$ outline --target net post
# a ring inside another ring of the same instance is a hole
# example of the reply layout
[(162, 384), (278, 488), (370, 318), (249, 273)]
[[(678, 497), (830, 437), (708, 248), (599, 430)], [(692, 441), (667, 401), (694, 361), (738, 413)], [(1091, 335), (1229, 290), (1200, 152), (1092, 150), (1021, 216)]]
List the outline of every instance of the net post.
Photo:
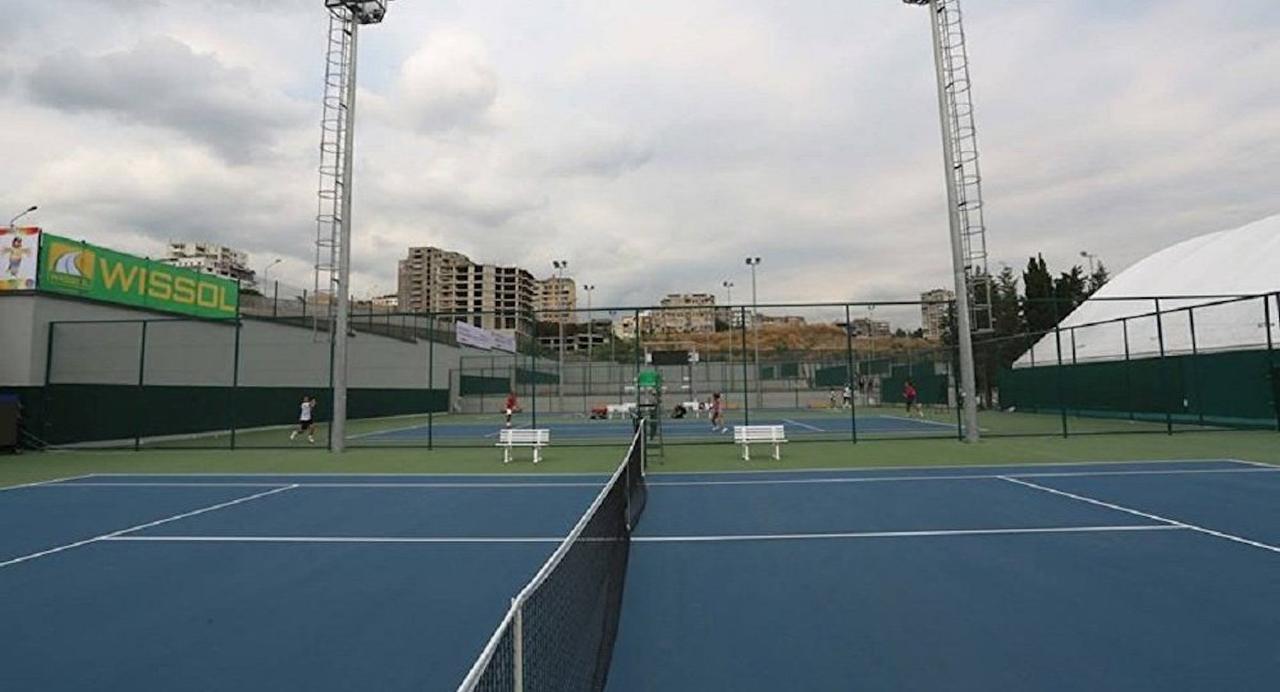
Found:
[(137, 389), (134, 409), (135, 421), (134, 451), (140, 450), (141, 424), (143, 416), (139, 415), (142, 408), (143, 394), (146, 388), (144, 383), (148, 320), (143, 319), (141, 325)]
[(513, 692), (523, 692), (524, 687), (523, 674), (524, 662), (523, 639), (523, 606), (518, 597), (513, 599), (512, 604), (514, 615), (512, 622), (513, 668), (512, 672)]

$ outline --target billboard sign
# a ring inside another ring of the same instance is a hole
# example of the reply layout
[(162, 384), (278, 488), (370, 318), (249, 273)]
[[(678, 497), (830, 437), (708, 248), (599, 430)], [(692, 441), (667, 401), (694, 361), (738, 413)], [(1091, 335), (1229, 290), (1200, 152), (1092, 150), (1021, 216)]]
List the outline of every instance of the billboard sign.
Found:
[(490, 350), (494, 347), (493, 338), (493, 334), (489, 331), (462, 321), (456, 321), (455, 326), (458, 344), (485, 350)]
[(235, 318), (238, 314), (238, 284), (234, 281), (118, 252), (102, 247), (43, 233), (36, 286), (42, 291), (64, 294), (147, 309), (207, 318)]
[(13, 291), (32, 290), (36, 288), (39, 243), (41, 231), (38, 227), (0, 227), (0, 291)]

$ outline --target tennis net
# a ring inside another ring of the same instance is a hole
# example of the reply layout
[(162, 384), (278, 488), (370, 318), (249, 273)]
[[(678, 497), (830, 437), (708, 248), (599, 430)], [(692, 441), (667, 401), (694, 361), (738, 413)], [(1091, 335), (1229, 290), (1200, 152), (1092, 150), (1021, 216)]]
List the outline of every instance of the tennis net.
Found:
[(647, 495), (645, 480), (646, 445), (641, 424), (624, 459), (585, 514), (534, 577), (514, 598), (511, 606), (459, 688), (459, 692), (545, 690), (568, 691), (604, 689), (619, 624), (631, 533), (643, 510)]

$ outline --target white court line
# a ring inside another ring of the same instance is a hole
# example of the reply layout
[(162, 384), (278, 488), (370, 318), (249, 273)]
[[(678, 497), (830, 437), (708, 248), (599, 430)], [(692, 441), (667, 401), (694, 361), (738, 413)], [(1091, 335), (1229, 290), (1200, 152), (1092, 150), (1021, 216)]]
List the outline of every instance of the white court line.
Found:
[(926, 481), (987, 480), (1006, 480), (1009, 475), (1024, 478), (1042, 478), (1147, 475), (1168, 475), (1222, 473), (1263, 473), (1280, 471), (1280, 467), (1262, 468), (1244, 468), (1144, 470), (1118, 471), (1096, 471), (998, 474), (919, 475), (903, 476), (843, 477), (790, 479), (786, 478), (774, 479), (715, 480), (697, 481), (648, 481), (649, 486), (720, 486), (749, 485), (807, 485)]
[[(335, 489), (362, 488), (388, 489), (398, 488), (421, 489), (447, 488), (451, 489), (544, 488), (601, 488), (603, 484), (599, 482), (561, 482), (551, 481), (543, 483), (532, 483), (510, 482), (506, 483), (488, 482), (467, 483), (463, 482), (416, 482), (394, 483), (379, 482), (359, 483), (324, 482), (291, 484), (300, 489), (315, 488)], [(98, 482), (90, 481), (50, 485), (45, 487), (69, 488), (74, 487), (277, 487), (281, 483), (259, 482), (236, 482), (220, 481), (206, 482), (160, 481), (148, 482), (144, 481)]]
[[(500, 434), (500, 430), (484, 434), (484, 438), (495, 438)], [(531, 429), (531, 424), (527, 424), (525, 425), (518, 425), (509, 429)]]
[(928, 471), (938, 469), (1010, 469), (1040, 467), (1070, 466), (1143, 465), (1205, 463), (1230, 463), (1256, 465), (1262, 462), (1249, 462), (1235, 459), (1215, 458), (1189, 458), (1185, 459), (1153, 459), (1065, 461), (1026, 460), (996, 464), (959, 464), (909, 465), (807, 468), (727, 470), (713, 471), (651, 471), (650, 475), (673, 476), (694, 475), (705, 476), (728, 475), (758, 475), (783, 473), (794, 474), (839, 473), (857, 473), (873, 471), (896, 471), (915, 470)]
[(1280, 553), (1279, 547), (1195, 525), (1093, 498), (1060, 490), (1011, 477), (1004, 477), (1003, 480), (1048, 493), (1065, 497), (1090, 504), (1107, 508), (1145, 518), (1165, 522), (1173, 526), (1184, 528), (1227, 540), (1274, 552)]
[[(983, 535), (1081, 533), (1181, 530), (1187, 527), (1164, 524), (1101, 526), (983, 529), (819, 533), (785, 534), (661, 536), (633, 536), (630, 541), (656, 543), (832, 539), (899, 538)], [(248, 543), (374, 544), (482, 544), (563, 543), (564, 537), (425, 537), (341, 536), (114, 536), (100, 540), (113, 542)]]
[(856, 532), (737, 535), (643, 536), (633, 536), (630, 541), (652, 543), (681, 543), (790, 540), (835, 539), (902, 538), (990, 535), (1043, 534), (1182, 530), (1190, 527), (1161, 524), (1157, 525), (1133, 525), (982, 529)]
[(33, 482), (17, 485), (0, 487), (0, 492), (10, 490), (14, 490), (24, 488), (29, 488), (61, 483), (63, 482), (95, 477), (96, 474), (91, 473), (74, 476), (49, 479), (42, 481)]
[(950, 430), (955, 430), (957, 426), (954, 424), (944, 423), (924, 418), (915, 418), (886, 414), (874, 414), (873, 417), (884, 418), (893, 420), (906, 421), (914, 423), (924, 423), (944, 427)]
[(342, 543), (368, 544), (478, 544), (541, 543), (558, 544), (564, 541), (564, 536), (556, 537), (355, 537), (303, 536), (116, 536), (101, 540), (115, 542), (182, 542), (205, 543)]
[(422, 429), (425, 433), (428, 424), (424, 423), (418, 425), (384, 429), (353, 434), (348, 434), (345, 439), (349, 440), (391, 433)]
[[(986, 480), (1003, 480), (1008, 476), (1023, 478), (1054, 478), (1162, 475), (1267, 473), (1280, 473), (1280, 467), (1260, 466), (1242, 468), (1186, 469), (1106, 471), (1046, 472), (1038, 473), (935, 475), (805, 478), (796, 479), (788, 478), (690, 481), (649, 481), (648, 485), (676, 487), (758, 485), (807, 485), (929, 481)], [(386, 489), (461, 489), (600, 488), (599, 482), (569, 482), (549, 481), (540, 483), (508, 482), (375, 482), (363, 483), (337, 482), (293, 483), (299, 488), (352, 489), (363, 488)], [(107, 487), (276, 487), (279, 483), (259, 482), (206, 481), (92, 481), (57, 483), (52, 481), (31, 485), (46, 488)]]
[(127, 533), (149, 528), (232, 506), (296, 488), (296, 485), (287, 485), (270, 490), (168, 517), (108, 533), (91, 538), (63, 545), (0, 562), (0, 568), (6, 567), (34, 559), (93, 543), (117, 537)]
[(1264, 462), (1236, 459), (1229, 459), (1229, 461), (1272, 469), (1280, 469), (1280, 464), (1273, 464), (1268, 462)]
[[(1119, 465), (1213, 463), (1232, 463), (1254, 465), (1261, 463), (1222, 458), (1187, 458), (1183, 459), (1122, 459), (1079, 461), (1047, 461), (1040, 459), (994, 464), (953, 464), (876, 466), (833, 468), (813, 468), (704, 471), (650, 471), (649, 475), (656, 476), (709, 475), (758, 475), (784, 473), (792, 474), (815, 473), (858, 473), (870, 471), (890, 471), (948, 469), (1001, 469), (1007, 471), (1021, 467), (1092, 466)], [(405, 472), (314, 472), (213, 472), (191, 473), (129, 472), (109, 472), (89, 474), (95, 477), (232, 477), (249, 478), (258, 477), (281, 478), (344, 477), (410, 477), (414, 478), (453, 477), (537, 477), (560, 476), (609, 478), (609, 474), (602, 472), (510, 472), (504, 473), (448, 472), (421, 473)]]
[(789, 423), (796, 426), (808, 429), (812, 431), (821, 432), (827, 432), (827, 431), (819, 427), (803, 423), (795, 420), (783, 418), (781, 420), (785, 423)]

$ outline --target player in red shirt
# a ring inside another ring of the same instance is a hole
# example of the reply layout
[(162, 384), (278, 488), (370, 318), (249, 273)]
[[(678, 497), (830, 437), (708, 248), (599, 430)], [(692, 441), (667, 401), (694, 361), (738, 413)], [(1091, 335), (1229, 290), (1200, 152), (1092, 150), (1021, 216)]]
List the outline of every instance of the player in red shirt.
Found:
[[(906, 403), (906, 409), (909, 416), (917, 403), (918, 393), (912, 381), (908, 379), (905, 383), (903, 389), (903, 397)], [(921, 415), (924, 415), (921, 410)]]
[(720, 392), (713, 393), (711, 404), (711, 419), (712, 431), (717, 431), (725, 432), (728, 428), (724, 425), (723, 410), (723, 404)]
[(505, 425), (506, 428), (511, 428), (512, 418), (513, 414), (518, 410), (518, 401), (515, 393), (510, 391), (504, 403)]

